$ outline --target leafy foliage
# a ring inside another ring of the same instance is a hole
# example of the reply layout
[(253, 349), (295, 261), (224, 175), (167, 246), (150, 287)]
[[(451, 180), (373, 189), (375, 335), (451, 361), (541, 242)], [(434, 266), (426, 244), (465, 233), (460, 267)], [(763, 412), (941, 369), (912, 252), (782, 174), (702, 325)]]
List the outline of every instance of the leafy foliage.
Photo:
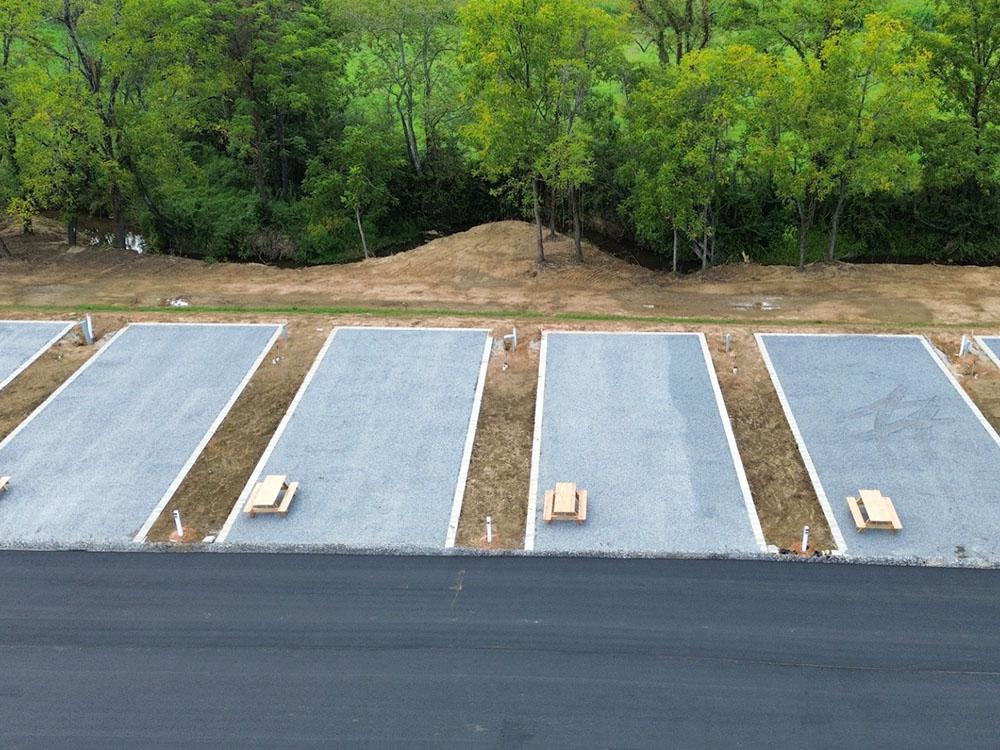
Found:
[(579, 248), (584, 225), (601, 228), (673, 256), (678, 269), (744, 257), (781, 262), (834, 258), (923, 258), (960, 262), (998, 262), (1000, 250), (1000, 0), (950, 0), (939, 5), (877, 0), (423, 0), (0, 0), (0, 204), (26, 228), (39, 210), (64, 216), (70, 243), (80, 215), (111, 217), (119, 247), (129, 226), (139, 226), (156, 250), (204, 257), (309, 263), (348, 260), (412, 244), (427, 230), (450, 231), (506, 215), (534, 218), (540, 258), (544, 258), (543, 223), (572, 230)]

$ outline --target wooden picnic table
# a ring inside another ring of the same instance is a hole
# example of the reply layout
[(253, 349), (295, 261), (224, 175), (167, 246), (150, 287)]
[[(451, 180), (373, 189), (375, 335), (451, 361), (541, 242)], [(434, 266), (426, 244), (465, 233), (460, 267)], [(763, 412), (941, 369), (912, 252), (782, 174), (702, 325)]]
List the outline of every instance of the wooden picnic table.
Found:
[(6, 491), (9, 487), (11, 477), (8, 476), (0, 476), (0, 491)]
[(244, 508), (244, 512), (252, 518), (258, 513), (273, 513), (283, 517), (287, 515), (287, 512), (298, 486), (297, 482), (288, 483), (286, 475), (267, 475), (262, 482), (256, 484)]
[(868, 529), (885, 529), (895, 532), (901, 530), (902, 526), (891, 499), (882, 495), (879, 490), (860, 490), (858, 498), (848, 496), (847, 501), (858, 532)]
[(565, 482), (558, 482), (554, 490), (546, 491), (543, 512), (543, 518), (546, 523), (550, 523), (554, 520), (574, 520), (580, 525), (586, 520), (587, 504), (587, 490), (578, 490), (575, 483)]

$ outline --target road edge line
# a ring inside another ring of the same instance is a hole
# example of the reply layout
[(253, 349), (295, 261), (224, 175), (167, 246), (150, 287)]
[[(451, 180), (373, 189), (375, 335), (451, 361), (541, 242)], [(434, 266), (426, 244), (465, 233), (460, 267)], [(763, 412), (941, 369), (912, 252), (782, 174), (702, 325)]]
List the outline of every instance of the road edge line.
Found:
[[(459, 472), (453, 497), (448, 529), (445, 544), (447, 550), (455, 547), (457, 535), (466, 486), (478, 425), (490, 356), (492, 351), (493, 339), (492, 335), (487, 334), (480, 366), (478, 376)], [(477, 330), (475, 329), (451, 329), (455, 330)]]
[(547, 358), (548, 331), (543, 330), (540, 344), (539, 365), (532, 444), (532, 451), (529, 481), (529, 492), (524, 544), (525, 551), (533, 552), (535, 547), (538, 479), (540, 458), (546, 372)]

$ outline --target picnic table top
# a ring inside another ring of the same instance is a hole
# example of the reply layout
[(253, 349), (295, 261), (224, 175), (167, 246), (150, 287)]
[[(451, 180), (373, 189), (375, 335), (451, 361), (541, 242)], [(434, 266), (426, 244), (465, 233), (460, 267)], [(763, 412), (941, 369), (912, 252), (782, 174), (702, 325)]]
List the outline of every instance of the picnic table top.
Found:
[(893, 504), (890, 498), (883, 496), (878, 490), (861, 490), (859, 493), (861, 503), (864, 507), (869, 520), (878, 523), (892, 523), (896, 516)]
[(287, 484), (287, 475), (268, 475), (263, 480), (254, 498), (254, 505), (274, 505), (278, 497)]
[(577, 506), (577, 492), (575, 483), (560, 482), (556, 484), (553, 507), (554, 513), (565, 514), (571, 514), (576, 512)]

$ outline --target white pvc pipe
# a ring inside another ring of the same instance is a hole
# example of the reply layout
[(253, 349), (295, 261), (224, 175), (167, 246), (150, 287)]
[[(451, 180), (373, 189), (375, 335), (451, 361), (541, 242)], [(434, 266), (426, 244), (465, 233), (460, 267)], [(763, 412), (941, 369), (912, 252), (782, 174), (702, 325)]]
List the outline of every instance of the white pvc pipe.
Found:
[(493, 531), (492, 526), (492, 517), (488, 515), (486, 519), (486, 529), (487, 543), (492, 544)]
[(173, 516), (176, 530), (178, 537), (183, 537), (183, 529), (181, 521), (180, 511), (176, 509), (172, 512)]
[(90, 314), (86, 314), (81, 327), (83, 332), (85, 343), (91, 346), (94, 342), (92, 318)]
[(810, 528), (808, 525), (805, 525), (803, 529), (801, 549), (804, 553), (808, 547)]

